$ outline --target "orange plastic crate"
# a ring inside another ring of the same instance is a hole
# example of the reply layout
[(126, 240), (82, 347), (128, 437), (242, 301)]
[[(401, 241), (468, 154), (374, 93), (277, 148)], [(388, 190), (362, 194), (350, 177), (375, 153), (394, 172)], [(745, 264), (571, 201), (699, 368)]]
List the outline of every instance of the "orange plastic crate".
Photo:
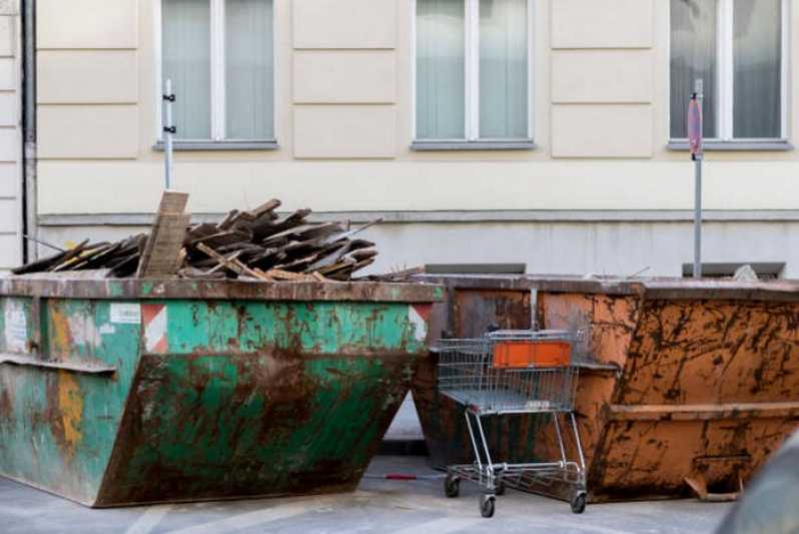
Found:
[(520, 368), (541, 367), (545, 368), (558, 367), (566, 367), (570, 365), (571, 357), (571, 343), (566, 341), (548, 340), (537, 341), (523, 340), (515, 341), (500, 341), (495, 344), (493, 358), (493, 368)]

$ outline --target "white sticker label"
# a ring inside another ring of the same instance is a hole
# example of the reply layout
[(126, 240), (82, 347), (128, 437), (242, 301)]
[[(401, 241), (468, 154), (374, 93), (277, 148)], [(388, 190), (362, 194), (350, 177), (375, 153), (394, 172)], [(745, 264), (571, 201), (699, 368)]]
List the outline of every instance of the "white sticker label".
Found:
[(110, 309), (110, 317), (111, 323), (120, 324), (141, 324), (141, 307), (137, 304), (132, 304), (112, 303)]
[(5, 336), (8, 349), (15, 351), (25, 351), (27, 348), (28, 335), (27, 318), (23, 309), (19, 306), (9, 303), (5, 310)]
[(414, 327), (414, 334), (416, 339), (422, 342), (426, 341), (428, 330), (427, 320), (412, 306), (409, 309), (409, 318), (410, 322)]
[(102, 335), (112, 335), (116, 333), (116, 329), (113, 325), (109, 324), (103, 324), (99, 329), (99, 333)]

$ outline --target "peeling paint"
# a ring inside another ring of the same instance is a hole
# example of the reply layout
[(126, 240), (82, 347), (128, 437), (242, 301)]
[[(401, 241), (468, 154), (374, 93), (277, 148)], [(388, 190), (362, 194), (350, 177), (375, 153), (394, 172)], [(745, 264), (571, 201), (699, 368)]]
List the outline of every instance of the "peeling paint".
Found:
[[(798, 285), (791, 294), (781, 285), (760, 284), (754, 292), (730, 284), (632, 283), (534, 279), (478, 279), (451, 281), (450, 311), (468, 290), (478, 297), (471, 305), (478, 318), (502, 309), (488, 295), (497, 290), (524, 292), (539, 285), (537, 299), (539, 327), (554, 329), (586, 328), (590, 333), (585, 349), (597, 365), (582, 369), (576, 399), (576, 415), (587, 461), (589, 499), (596, 501), (679, 497), (691, 495), (684, 479), (701, 476), (712, 492), (737, 491), (739, 480), (748, 481), (787, 437), (799, 428), (799, 318)], [(432, 457), (438, 466), (471, 461), (468, 439), (461, 422), (463, 409), (436, 394), (435, 356), (421, 365), (414, 381), (414, 397)], [(557, 446), (551, 432), (538, 432), (535, 417), (519, 417), (516, 429), (506, 420), (487, 432), (500, 458), (518, 461), (551, 457)], [(519, 325), (509, 307), (502, 320)], [(432, 317), (431, 323), (454, 324), (452, 316), (443, 320)], [(575, 454), (574, 444), (566, 441), (570, 457)], [(547, 493), (561, 491), (550, 487)], [(487, 295), (481, 304), (480, 293)]]
[[(78, 293), (69, 298), (40, 298), (41, 350), (30, 366), (0, 364), (0, 474), (92, 506), (101, 507), (157, 502), (307, 494), (354, 490), (408, 390), (417, 360), (427, 354), (427, 346), (417, 333), (427, 327), (411, 322), (411, 305), (425, 306), (421, 296), (434, 294), (407, 284), (394, 289), (378, 283), (366, 287), (390, 300), (353, 298), (363, 290), (342, 294), (342, 284), (299, 285), (286, 294), (282, 284), (232, 284), (250, 298), (181, 298), (137, 300), (121, 281), (80, 282), (77, 288), (70, 282), (56, 284), (64, 294)], [(142, 315), (142, 323), (110, 323), (110, 295), (123, 288), (118, 299), (157, 313)], [(175, 290), (188, 291), (187, 284), (166, 282), (147, 286), (147, 291), (166, 295)], [(30, 297), (3, 295), (0, 282), (0, 307), (13, 303), (29, 311)], [(143, 323), (149, 315), (162, 318), (156, 332)], [(110, 372), (92, 375), (81, 370), (100, 365)], [(28, 289), (41, 284), (55, 292), (55, 285), (37, 279)], [(272, 290), (281, 299), (255, 298)], [(212, 290), (233, 289), (217, 284)]]

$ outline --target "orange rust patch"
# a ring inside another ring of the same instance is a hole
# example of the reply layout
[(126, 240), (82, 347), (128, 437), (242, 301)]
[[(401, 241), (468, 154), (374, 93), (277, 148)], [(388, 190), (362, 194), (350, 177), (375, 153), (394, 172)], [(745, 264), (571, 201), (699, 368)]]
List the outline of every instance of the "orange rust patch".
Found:
[(63, 425), (65, 448), (68, 455), (70, 456), (74, 455), (75, 449), (82, 438), (82, 433), (80, 430), (84, 403), (79, 385), (71, 373), (64, 371), (59, 371), (58, 384), (58, 403)]
[(51, 343), (51, 353), (54, 355), (60, 355), (69, 354), (72, 346), (72, 336), (69, 321), (67, 315), (57, 308), (52, 308), (50, 315), (52, 324)]

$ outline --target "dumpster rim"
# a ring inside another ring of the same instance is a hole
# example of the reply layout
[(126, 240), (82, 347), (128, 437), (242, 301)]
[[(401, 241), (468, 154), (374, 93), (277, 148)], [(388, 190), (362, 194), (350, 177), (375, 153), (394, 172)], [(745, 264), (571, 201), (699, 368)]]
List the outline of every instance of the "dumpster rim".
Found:
[(33, 297), (111, 300), (237, 300), (292, 301), (373, 302), (402, 303), (432, 303), (443, 300), (443, 286), (423, 283), (348, 282), (268, 282), (235, 280), (225, 281), (214, 280), (210, 281), (179, 279), (91, 279), (67, 275), (59, 276), (48, 272), (48, 276), (34, 275), (0, 277), (0, 297)]
[(535, 290), (551, 293), (577, 293), (619, 296), (633, 296), (669, 300), (711, 299), (716, 300), (769, 301), (795, 302), (799, 301), (799, 282), (782, 280), (773, 282), (740, 282), (732, 280), (719, 280), (709, 279), (698, 281), (675, 278), (628, 279), (620, 278), (584, 278), (576, 276), (560, 275), (417, 275), (412, 278), (421, 282), (442, 285), (449, 289), (502, 290)]

